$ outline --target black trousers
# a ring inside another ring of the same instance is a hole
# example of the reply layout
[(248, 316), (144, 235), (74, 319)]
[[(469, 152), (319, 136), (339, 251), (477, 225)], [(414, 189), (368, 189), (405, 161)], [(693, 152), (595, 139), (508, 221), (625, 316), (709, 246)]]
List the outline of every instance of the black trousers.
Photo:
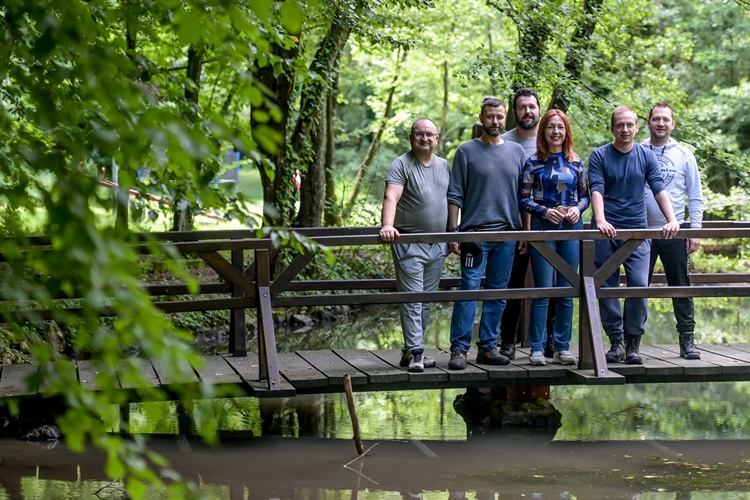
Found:
[[(520, 324), (521, 310), (523, 305), (523, 301), (519, 299), (507, 300), (505, 309), (501, 318), (500, 331), (500, 337), (501, 343), (522, 343), (527, 332), (523, 332)], [(530, 259), (530, 251), (525, 254), (520, 254), (517, 244), (514, 259), (508, 284), (509, 289), (525, 288), (525, 281)], [(555, 318), (555, 300), (553, 297), (549, 302), (547, 318), (547, 326), (548, 338), (550, 338), (554, 328)]]
[[(651, 283), (653, 273), (657, 257), (661, 259), (668, 285), (673, 286), (690, 286), (689, 271), (689, 257), (686, 252), (686, 239), (654, 239), (651, 244), (650, 262), (648, 282)], [(694, 306), (692, 298), (672, 298), (673, 307), (676, 320), (676, 326), (678, 334), (693, 334), (695, 329)]]

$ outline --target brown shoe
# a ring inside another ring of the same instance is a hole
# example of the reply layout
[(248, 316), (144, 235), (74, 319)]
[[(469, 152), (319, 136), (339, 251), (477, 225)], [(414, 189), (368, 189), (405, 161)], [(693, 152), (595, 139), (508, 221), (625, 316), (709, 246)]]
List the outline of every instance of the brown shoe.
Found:
[(496, 347), (489, 350), (479, 348), (476, 360), (477, 364), (502, 365), (506, 365), (510, 363), (510, 359), (506, 356), (502, 355)]

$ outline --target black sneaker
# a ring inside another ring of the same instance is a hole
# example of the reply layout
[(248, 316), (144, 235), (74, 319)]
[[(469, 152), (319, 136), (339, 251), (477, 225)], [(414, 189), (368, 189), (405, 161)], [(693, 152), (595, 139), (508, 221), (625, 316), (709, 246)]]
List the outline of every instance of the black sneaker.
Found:
[(476, 360), (477, 364), (502, 365), (506, 365), (510, 363), (510, 359), (506, 356), (502, 355), (496, 347), (489, 350), (479, 348)]
[(462, 370), (466, 368), (467, 364), (467, 354), (456, 351), (451, 351), (450, 359), (447, 367), (451, 370)]
[[(409, 368), (413, 353), (407, 350), (403, 349), (402, 350), (401, 358), (399, 362), (399, 366), (405, 368)], [(423, 355), (423, 363), (425, 368), (430, 368), (435, 367), (437, 363), (435, 359), (431, 357)], [(420, 351), (421, 354), (424, 351)]]
[(514, 343), (510, 343), (502, 342), (500, 346), (499, 353), (504, 356), (512, 360), (515, 356), (516, 348)]

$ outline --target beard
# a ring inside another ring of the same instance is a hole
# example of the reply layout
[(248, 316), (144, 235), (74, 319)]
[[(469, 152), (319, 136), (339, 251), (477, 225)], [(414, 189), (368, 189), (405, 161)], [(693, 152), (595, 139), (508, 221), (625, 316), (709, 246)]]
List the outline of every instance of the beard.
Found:
[(490, 127), (483, 125), (483, 129), (485, 134), (492, 137), (496, 137), (500, 135), (502, 131), (502, 127)]
[[(521, 128), (525, 130), (531, 130), (535, 128), (539, 123), (539, 119), (532, 116), (525, 116), (516, 123)], [(527, 118), (530, 118), (531, 120), (527, 122)]]

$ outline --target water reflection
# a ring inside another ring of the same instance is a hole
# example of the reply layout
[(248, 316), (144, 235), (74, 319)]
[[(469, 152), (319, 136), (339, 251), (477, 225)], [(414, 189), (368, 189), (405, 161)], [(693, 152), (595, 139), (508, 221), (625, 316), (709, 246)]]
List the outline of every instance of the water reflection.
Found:
[[(452, 407), (461, 390), (354, 393), (367, 456), (357, 461), (345, 396), (337, 394), (270, 400), (244, 398), (201, 401), (187, 404), (161, 403), (130, 405), (128, 424), (131, 432), (153, 434), (153, 447), (166, 455), (181, 475), (196, 482), (206, 499), (282, 498), (337, 499), (559, 498), (708, 499), (750, 497), (750, 421), (745, 408), (750, 385), (737, 382), (610, 386), (557, 386), (550, 389), (550, 401), (563, 417), (558, 429), (482, 431), (470, 428)], [(121, 483), (104, 480), (103, 457), (98, 451), (76, 456), (62, 446), (46, 449), (17, 441), (0, 440), (0, 499), (126, 498)], [(361, 323), (335, 326), (304, 342), (321, 342), (320, 348), (398, 349), (401, 339), (397, 316), (384, 309), (374, 314), (364, 330)], [(742, 341), (749, 308), (747, 299), (696, 299), (699, 342)], [(675, 343), (676, 336), (670, 301), (651, 302), (646, 341), (656, 343)], [(437, 307), (429, 345), (447, 346), (450, 307)], [(209, 448), (196, 438), (185, 438), (177, 434), (194, 434), (205, 428), (217, 428), (224, 437), (219, 448)], [(287, 335), (280, 344), (287, 352), (300, 348), (300, 336)], [(113, 430), (119, 428), (119, 411), (115, 408), (107, 418)], [(163, 491), (149, 491), (147, 498), (164, 498)]]
[[(379, 440), (366, 443), (367, 455), (359, 460), (349, 439), (236, 439), (217, 448), (205, 446), (197, 439), (155, 437), (151, 445), (168, 459), (181, 476), (198, 484), (204, 497), (212, 499), (361, 498), (381, 499), (410, 498), (522, 498), (552, 499), (565, 498), (601, 499), (606, 498), (658, 499), (691, 498), (748, 498), (747, 443), (740, 441), (632, 441), (578, 442), (556, 441), (544, 432), (514, 431), (471, 437), (465, 441)], [(105, 482), (101, 452), (73, 455), (62, 447), (40, 453), (24, 442), (0, 442), (3, 463), (0, 469), (0, 498), (27, 499), (90, 498), (125, 498), (121, 482)], [(146, 498), (163, 498), (163, 492), (150, 491)]]

